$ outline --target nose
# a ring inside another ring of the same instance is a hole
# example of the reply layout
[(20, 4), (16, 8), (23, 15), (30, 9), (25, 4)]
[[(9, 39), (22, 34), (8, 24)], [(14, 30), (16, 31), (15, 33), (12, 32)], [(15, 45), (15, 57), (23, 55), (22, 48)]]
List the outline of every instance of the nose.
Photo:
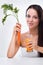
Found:
[(33, 18), (31, 16), (29, 19), (30, 22), (33, 22)]

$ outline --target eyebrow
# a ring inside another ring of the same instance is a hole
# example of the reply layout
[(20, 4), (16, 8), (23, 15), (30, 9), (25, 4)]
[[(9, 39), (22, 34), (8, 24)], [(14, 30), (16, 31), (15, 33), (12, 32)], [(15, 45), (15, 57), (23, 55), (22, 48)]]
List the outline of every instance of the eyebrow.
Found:
[[(32, 16), (30, 14), (26, 14), (27, 17), (27, 15)], [(32, 15), (37, 17), (39, 16), (36, 15)]]

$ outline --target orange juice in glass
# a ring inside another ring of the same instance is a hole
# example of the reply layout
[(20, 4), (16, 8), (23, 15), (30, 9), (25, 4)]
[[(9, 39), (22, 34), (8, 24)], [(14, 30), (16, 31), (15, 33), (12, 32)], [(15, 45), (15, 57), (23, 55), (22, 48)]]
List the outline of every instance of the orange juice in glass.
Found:
[(34, 48), (30, 47), (27, 46), (32, 45), (32, 35), (26, 36), (26, 39), (24, 40), (27, 45), (26, 46), (26, 51), (28, 52), (32, 52), (34, 50), (32, 49)]

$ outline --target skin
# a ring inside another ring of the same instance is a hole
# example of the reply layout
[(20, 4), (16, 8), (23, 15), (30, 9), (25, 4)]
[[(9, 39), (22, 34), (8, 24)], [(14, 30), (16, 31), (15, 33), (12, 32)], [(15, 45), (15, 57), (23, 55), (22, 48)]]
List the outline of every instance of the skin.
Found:
[[(32, 45), (28, 45), (28, 49), (29, 48), (31, 47), (31, 48), (35, 49), (35, 50), (40, 52), (43, 53), (43, 47), (38, 46), (37, 42), (38, 40), (38, 28), (39, 20), (38, 15), (36, 10), (32, 8), (31, 8), (27, 11), (27, 15), (26, 19), (29, 30), (29, 31), (22, 34), (21, 35), (21, 47), (26, 47), (27, 45), (23, 40), (25, 40), (26, 36), (27, 35), (32, 34)], [(14, 28), (12, 37), (10, 43), (9, 48), (7, 53), (7, 57), (10, 58), (14, 57), (16, 54), (20, 46), (18, 45), (17, 40), (17, 31), (21, 32), (21, 24), (17, 23), (16, 24)]]

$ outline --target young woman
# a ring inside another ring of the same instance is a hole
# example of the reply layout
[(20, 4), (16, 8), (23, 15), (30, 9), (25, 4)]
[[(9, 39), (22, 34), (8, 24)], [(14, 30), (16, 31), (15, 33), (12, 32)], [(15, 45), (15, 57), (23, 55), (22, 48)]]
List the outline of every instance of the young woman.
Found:
[[(21, 24), (17, 23), (15, 27), (14, 28), (13, 34), (12, 37), (8, 51), (7, 56), (10, 58), (14, 56), (15, 56), (15, 55), (17, 52), (20, 46), (21, 46), (21, 51), (23, 51), (22, 55), (25, 56), (31, 57), (31, 56), (35, 57), (40, 56), (38, 57), (43, 57), (43, 12), (42, 8), (38, 5), (31, 5), (27, 8), (26, 13), (26, 20), (29, 30), (29, 31), (22, 34), (21, 35), (21, 45), (18, 45), (17, 38), (17, 32), (21, 32)], [(28, 45), (28, 48), (32, 48), (35, 49), (31, 52), (27, 51), (29, 52), (25, 51), (24, 53), (23, 49), (26, 48), (26, 43), (23, 42), (23, 40), (27, 37), (25, 36), (30, 36), (28, 35), (32, 35), (32, 44)]]

